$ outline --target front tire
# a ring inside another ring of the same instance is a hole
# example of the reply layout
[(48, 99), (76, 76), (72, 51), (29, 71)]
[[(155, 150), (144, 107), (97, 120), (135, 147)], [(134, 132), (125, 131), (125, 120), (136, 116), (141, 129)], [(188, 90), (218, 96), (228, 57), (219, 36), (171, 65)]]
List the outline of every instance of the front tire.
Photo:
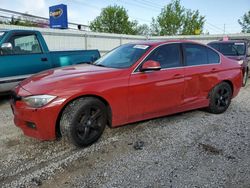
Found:
[(61, 117), (60, 124), (60, 128), (62, 136), (67, 138), (71, 143), (78, 147), (84, 147), (92, 144), (99, 139), (103, 132), (107, 123), (107, 112), (105, 104), (99, 100), (93, 97), (84, 97), (86, 98), (81, 98), (74, 101), (67, 106), (63, 112)]
[(213, 88), (214, 89), (210, 92), (209, 101), (209, 106), (207, 109), (210, 113), (219, 114), (225, 112), (229, 106), (231, 102), (232, 94), (232, 90), (231, 86), (227, 83), (226, 82), (222, 82)]

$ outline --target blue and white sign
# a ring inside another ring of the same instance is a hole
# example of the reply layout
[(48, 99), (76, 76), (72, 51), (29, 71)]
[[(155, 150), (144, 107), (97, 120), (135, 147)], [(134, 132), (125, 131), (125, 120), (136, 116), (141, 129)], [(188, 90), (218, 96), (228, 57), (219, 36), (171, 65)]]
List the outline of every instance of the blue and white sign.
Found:
[(49, 7), (50, 26), (50, 28), (67, 29), (68, 27), (67, 9), (67, 5), (61, 4), (59, 5), (57, 5)]

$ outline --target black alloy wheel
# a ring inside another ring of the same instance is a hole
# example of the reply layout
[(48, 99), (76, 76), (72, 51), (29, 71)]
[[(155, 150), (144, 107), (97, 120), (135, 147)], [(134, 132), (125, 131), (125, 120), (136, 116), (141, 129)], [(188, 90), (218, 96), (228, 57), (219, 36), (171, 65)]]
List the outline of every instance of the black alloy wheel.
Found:
[(99, 139), (103, 132), (107, 123), (107, 113), (106, 106), (99, 100), (95, 98), (91, 97), (83, 98), (77, 100), (73, 102), (64, 110), (60, 123), (60, 127), (62, 136), (66, 136), (70, 142), (79, 147), (82, 147), (90, 145)]
[(226, 82), (222, 82), (213, 88), (214, 89), (210, 92), (209, 101), (209, 106), (207, 109), (208, 111), (212, 113), (219, 114), (225, 112), (229, 106), (231, 102), (232, 94), (232, 89), (230, 85)]

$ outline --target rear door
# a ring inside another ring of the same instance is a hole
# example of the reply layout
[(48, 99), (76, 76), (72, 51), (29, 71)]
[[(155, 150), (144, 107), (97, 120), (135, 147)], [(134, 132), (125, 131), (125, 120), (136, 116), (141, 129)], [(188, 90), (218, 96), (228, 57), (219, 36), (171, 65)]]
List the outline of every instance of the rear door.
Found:
[(203, 45), (191, 43), (185, 43), (181, 46), (183, 46), (183, 50), (185, 66), (184, 75), (185, 73), (185, 84), (184, 89), (185, 87), (184, 98), (184, 103), (190, 103), (199, 101), (207, 98), (208, 93), (213, 86), (217, 83), (218, 79), (218, 72), (220, 68), (220, 58), (217, 52)]
[(1, 65), (0, 74), (0, 80), (4, 77), (10, 80), (16, 80), (15, 78), (21, 79), (38, 72), (51, 68), (51, 64), (49, 60), (48, 54), (44, 53), (35, 33), (16, 33), (11, 36), (6, 42), (8, 42), (12, 44), (13, 49), (5, 52), (0, 56), (0, 67)]
[(154, 50), (144, 61), (151, 60), (158, 61), (161, 65), (161, 70), (145, 72), (140, 72), (140, 65), (137, 69), (131, 76), (129, 82), (129, 121), (133, 121), (162, 115), (167, 114), (172, 111), (178, 108), (183, 100), (184, 76), (184, 69), (182, 65), (182, 60), (181, 55), (180, 44), (176, 43), (172, 44), (166, 44), (159, 47)]

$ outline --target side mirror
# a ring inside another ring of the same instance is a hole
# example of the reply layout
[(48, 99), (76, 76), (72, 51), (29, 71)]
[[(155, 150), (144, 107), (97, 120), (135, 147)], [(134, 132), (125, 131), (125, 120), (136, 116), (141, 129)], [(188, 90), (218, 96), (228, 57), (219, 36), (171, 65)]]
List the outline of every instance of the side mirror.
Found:
[(141, 70), (142, 72), (147, 71), (156, 71), (161, 69), (161, 66), (159, 62), (151, 60), (147, 60), (149, 61), (144, 62), (141, 68)]
[(4, 43), (1, 45), (1, 49), (4, 50), (12, 50), (13, 48), (12, 44), (10, 43)]

